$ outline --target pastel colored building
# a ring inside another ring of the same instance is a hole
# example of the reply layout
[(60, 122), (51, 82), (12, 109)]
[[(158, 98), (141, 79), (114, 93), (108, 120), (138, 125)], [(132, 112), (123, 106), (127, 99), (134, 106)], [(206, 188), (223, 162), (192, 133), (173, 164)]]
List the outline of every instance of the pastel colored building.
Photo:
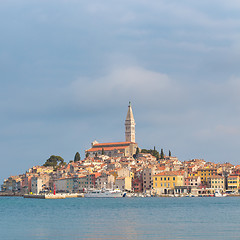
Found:
[(211, 168), (201, 168), (197, 170), (197, 177), (198, 175), (201, 179), (201, 183), (204, 185), (206, 185), (210, 187), (211, 182), (211, 178), (217, 175), (217, 169)]
[(42, 191), (43, 187), (43, 182), (42, 178), (38, 177), (32, 177), (31, 182), (31, 190), (33, 194), (38, 194)]
[(201, 183), (201, 178), (198, 176), (192, 176), (194, 177), (189, 177), (185, 178), (185, 186), (189, 186), (197, 188), (195, 187), (198, 187)]
[(177, 172), (170, 171), (168, 172), (163, 172), (153, 176), (153, 188), (157, 194), (166, 194), (173, 193), (175, 188), (175, 187), (184, 186), (184, 175), (181, 171)]
[(228, 190), (237, 191), (238, 191), (239, 187), (239, 175), (229, 175), (227, 179), (227, 186)]
[(132, 189), (132, 178), (130, 177), (118, 177), (117, 179), (116, 177), (115, 184), (115, 188), (119, 188), (120, 190), (124, 190), (131, 191)]
[(143, 192), (151, 191), (152, 187), (152, 168), (145, 168), (144, 167), (142, 176), (143, 180)]
[(225, 177), (223, 176), (215, 176), (211, 178), (211, 188), (223, 190), (227, 189), (226, 188), (226, 184)]

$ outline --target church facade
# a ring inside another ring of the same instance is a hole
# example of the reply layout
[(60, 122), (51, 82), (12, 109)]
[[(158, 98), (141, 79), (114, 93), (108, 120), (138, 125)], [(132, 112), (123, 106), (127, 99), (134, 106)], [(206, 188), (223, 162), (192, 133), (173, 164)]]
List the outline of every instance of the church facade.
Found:
[(127, 115), (125, 122), (125, 142), (120, 142), (104, 143), (100, 143), (96, 141), (93, 142), (91, 148), (85, 151), (86, 155), (93, 157), (97, 155), (102, 155), (103, 152), (105, 156), (106, 155), (112, 157), (130, 157), (134, 155), (138, 146), (136, 142), (135, 141), (135, 122), (131, 105), (130, 101), (129, 103)]

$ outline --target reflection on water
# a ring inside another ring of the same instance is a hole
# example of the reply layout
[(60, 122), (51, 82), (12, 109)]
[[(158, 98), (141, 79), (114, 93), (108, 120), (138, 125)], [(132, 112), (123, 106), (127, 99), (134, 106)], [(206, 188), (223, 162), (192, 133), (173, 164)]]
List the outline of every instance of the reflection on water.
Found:
[(1, 215), (0, 222), (1, 229), (0, 234), (0, 239), (22, 239), (26, 240), (39, 239), (65, 239), (69, 240), (82, 239), (240, 239), (240, 234), (238, 230), (240, 218), (240, 210), (239, 206), (240, 198), (145, 198), (87, 199), (81, 198), (75, 199), (53, 200), (45, 200), (14, 198), (0, 198), (0, 211)]

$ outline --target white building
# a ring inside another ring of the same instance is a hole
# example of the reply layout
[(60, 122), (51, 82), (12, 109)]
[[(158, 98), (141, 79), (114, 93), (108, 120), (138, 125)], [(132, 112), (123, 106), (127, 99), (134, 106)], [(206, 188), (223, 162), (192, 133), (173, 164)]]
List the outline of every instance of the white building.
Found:
[(32, 177), (31, 182), (31, 189), (33, 194), (38, 194), (42, 191), (43, 187), (43, 179), (39, 177)]

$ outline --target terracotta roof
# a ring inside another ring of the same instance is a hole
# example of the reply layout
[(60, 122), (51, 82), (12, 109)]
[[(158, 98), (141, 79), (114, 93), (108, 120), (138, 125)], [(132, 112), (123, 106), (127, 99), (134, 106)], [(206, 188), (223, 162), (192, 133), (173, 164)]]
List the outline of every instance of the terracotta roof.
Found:
[(109, 143), (99, 143), (92, 145), (94, 146), (98, 146), (111, 145), (116, 145), (129, 144), (134, 142), (111, 142)]
[(97, 173), (93, 173), (95, 174), (95, 178), (100, 177), (102, 174), (98, 172), (95, 172)]
[(183, 172), (181, 171), (166, 171), (168, 172), (164, 172), (154, 175), (155, 176), (176, 176), (183, 175)]
[(104, 151), (119, 150), (127, 148), (129, 146), (118, 146), (114, 147), (106, 147), (102, 148), (104, 147), (100, 147), (98, 148), (94, 147), (90, 149), (86, 150), (87, 152), (96, 151), (102, 151), (100, 150), (104, 149)]

